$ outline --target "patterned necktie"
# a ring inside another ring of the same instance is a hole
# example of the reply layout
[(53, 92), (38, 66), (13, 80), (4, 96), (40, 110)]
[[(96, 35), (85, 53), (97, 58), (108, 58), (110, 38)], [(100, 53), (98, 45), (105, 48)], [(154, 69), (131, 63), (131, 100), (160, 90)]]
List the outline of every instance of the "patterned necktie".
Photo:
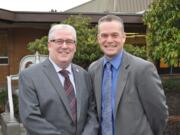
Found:
[(73, 121), (76, 125), (77, 113), (77, 103), (74, 90), (73, 86), (69, 78), (68, 72), (69, 73), (67, 70), (61, 70), (60, 73), (65, 79), (64, 84), (64, 88), (69, 101), (71, 111), (73, 120)]
[(113, 127), (112, 120), (112, 110), (111, 97), (112, 81), (111, 83), (112, 79), (112, 74), (111, 67), (111, 63), (107, 62), (106, 65), (106, 67), (104, 71), (103, 81), (102, 96), (102, 114), (101, 129), (102, 135), (113, 135), (113, 129), (112, 125)]

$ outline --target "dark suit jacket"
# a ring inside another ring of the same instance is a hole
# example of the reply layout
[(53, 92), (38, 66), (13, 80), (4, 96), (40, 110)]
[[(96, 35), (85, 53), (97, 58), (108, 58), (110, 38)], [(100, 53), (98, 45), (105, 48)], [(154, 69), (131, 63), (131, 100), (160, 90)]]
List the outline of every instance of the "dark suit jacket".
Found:
[[(140, 58), (133, 56), (126, 52), (125, 52), (122, 60), (122, 64), (120, 68), (120, 75), (117, 84), (115, 103), (115, 135), (160, 135), (166, 124), (168, 116), (168, 110), (166, 104), (166, 100), (159, 76), (158, 75), (156, 69), (153, 64)], [(90, 65), (89, 70), (93, 83), (97, 105), (98, 115), (99, 119), (101, 119), (101, 86), (102, 82), (103, 64), (103, 57)]]
[(42, 63), (34, 65), (25, 70), (21, 72), (19, 79), (19, 86), (20, 90), (19, 97), (19, 105), (20, 117), (29, 135), (96, 135), (98, 131), (98, 125), (96, 117), (95, 108), (96, 107), (95, 102), (93, 98), (93, 94), (91, 82), (87, 72), (79, 66), (72, 64), (72, 70), (74, 75), (76, 88), (77, 102), (77, 129), (73, 122), (67, 97), (65, 93), (64, 89), (52, 64), (48, 59)]

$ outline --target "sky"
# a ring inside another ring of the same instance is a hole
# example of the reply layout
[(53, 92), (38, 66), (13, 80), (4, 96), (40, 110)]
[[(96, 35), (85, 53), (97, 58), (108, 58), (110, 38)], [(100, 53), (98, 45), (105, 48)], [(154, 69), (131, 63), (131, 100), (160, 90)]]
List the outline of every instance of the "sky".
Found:
[(43, 11), (47, 12), (51, 11), (51, 9), (58, 11), (56, 12), (61, 12), (69, 9), (82, 4), (91, 0), (0, 0), (0, 8), (13, 11)]

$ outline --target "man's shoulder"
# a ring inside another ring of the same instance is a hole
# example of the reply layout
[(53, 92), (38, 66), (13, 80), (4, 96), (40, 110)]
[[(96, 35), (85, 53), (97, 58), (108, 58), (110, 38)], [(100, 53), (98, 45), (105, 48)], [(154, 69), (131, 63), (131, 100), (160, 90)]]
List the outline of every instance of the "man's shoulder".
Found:
[(123, 63), (125, 63), (129, 65), (131, 70), (134, 72), (139, 73), (142, 77), (142, 72), (148, 71), (149, 69), (149, 71), (153, 69), (156, 69), (155, 65), (151, 62), (147, 60), (141, 58), (128, 53), (126, 53), (126, 55), (124, 59), (125, 59)]
[(36, 74), (40, 72), (41, 69), (42, 71), (42, 63), (37, 63), (39, 64), (33, 64), (26, 68), (19, 73), (23, 74), (21, 73), (26, 74), (30, 74), (31, 75)]
[(72, 66), (73, 70), (77, 71), (78, 72), (82, 72), (86, 73), (87, 72), (82, 66), (72, 63)]
[(131, 54), (127, 52), (125, 52), (125, 57), (127, 57), (130, 62), (134, 64), (142, 65), (146, 65), (153, 64), (151, 62), (146, 60), (142, 58)]
[(103, 58), (99, 58), (99, 59), (91, 63), (88, 69), (88, 71), (91, 70), (95, 70), (102, 64), (103, 60)]

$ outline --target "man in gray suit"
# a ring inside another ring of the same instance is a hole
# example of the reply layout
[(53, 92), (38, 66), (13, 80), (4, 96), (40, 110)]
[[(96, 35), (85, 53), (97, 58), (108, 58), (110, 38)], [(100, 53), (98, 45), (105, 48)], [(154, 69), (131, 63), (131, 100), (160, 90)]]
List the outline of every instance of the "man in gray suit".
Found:
[[(19, 86), (20, 90), (19, 97), (19, 107), (20, 117), (25, 128), (27, 129), (28, 135), (97, 135), (98, 129), (98, 123), (96, 118), (96, 114), (95, 110), (96, 106), (93, 96), (92, 86), (91, 82), (90, 77), (86, 71), (79, 66), (71, 63), (71, 62), (76, 51), (76, 31), (72, 26), (64, 24), (58, 24), (51, 27), (48, 37), (48, 42), (49, 58), (42, 63), (34, 65), (28, 68), (21, 72), (19, 79)], [(66, 71), (67, 75), (66, 78), (61, 71)]]
[[(98, 117), (100, 122), (101, 130), (100, 129), (101, 135), (106, 135), (108, 128), (108, 135), (161, 135), (166, 124), (168, 116), (168, 109), (166, 105), (166, 99), (162, 88), (161, 81), (156, 70), (155, 66), (151, 63), (140, 58), (134, 56), (130, 54), (123, 50), (123, 46), (125, 42), (126, 37), (125, 33), (122, 19), (116, 16), (112, 15), (108, 15), (101, 18), (98, 23), (98, 40), (100, 47), (104, 54), (104, 56), (90, 65), (89, 70), (93, 83), (93, 88), (95, 92), (95, 96), (97, 104)], [(111, 112), (111, 116), (103, 113), (108, 109), (105, 96), (107, 88), (104, 88), (103, 81), (104, 83), (105, 74), (107, 66), (107, 63), (110, 63), (112, 75), (111, 82), (110, 96), (111, 100), (110, 99), (111, 110), (107, 113)], [(107, 122), (106, 119), (111, 119)]]

